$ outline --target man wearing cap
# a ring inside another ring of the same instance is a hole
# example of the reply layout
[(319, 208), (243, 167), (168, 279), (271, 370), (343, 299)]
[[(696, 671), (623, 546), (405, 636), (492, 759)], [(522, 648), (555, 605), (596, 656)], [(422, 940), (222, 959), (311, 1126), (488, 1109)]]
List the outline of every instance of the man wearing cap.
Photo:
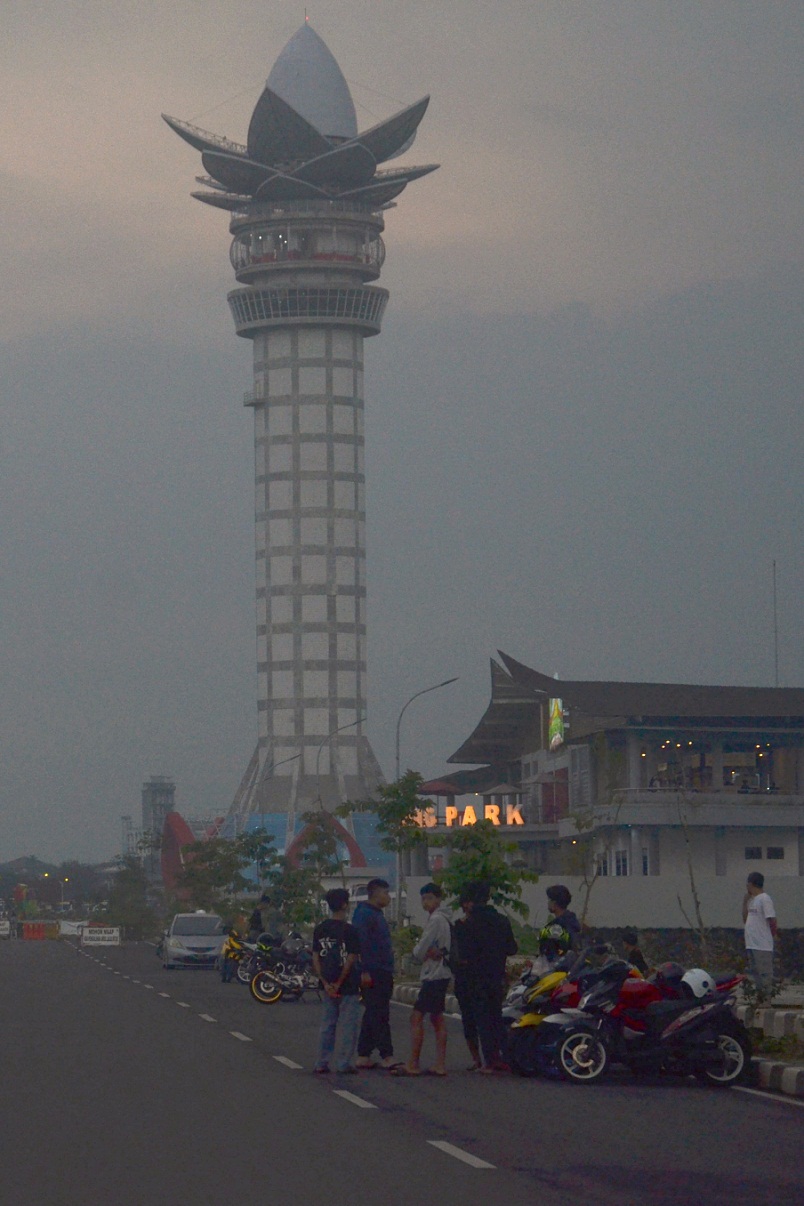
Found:
[(447, 912), (442, 905), (443, 897), (442, 888), (431, 881), (420, 889), (422, 906), (429, 918), (419, 941), (412, 952), (414, 960), (422, 964), (420, 975), (420, 990), (411, 1015), (411, 1053), (405, 1065), (391, 1073), (397, 1075), (417, 1076), (421, 1074), (420, 1060), (424, 1036), (424, 1017), (429, 1013), (435, 1037), (436, 1055), (434, 1064), (428, 1071), (430, 1075), (446, 1076), (447, 1029), (444, 1014), (446, 993), (452, 973), (447, 963), (452, 941), (451, 928)]

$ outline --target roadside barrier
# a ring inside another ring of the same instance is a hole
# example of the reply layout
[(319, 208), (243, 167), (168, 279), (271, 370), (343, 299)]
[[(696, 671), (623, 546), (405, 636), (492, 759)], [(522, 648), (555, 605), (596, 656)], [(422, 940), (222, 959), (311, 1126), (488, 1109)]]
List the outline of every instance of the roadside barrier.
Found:
[(59, 922), (47, 921), (24, 921), (22, 924), (22, 936), (24, 940), (42, 940), (60, 938), (60, 929)]

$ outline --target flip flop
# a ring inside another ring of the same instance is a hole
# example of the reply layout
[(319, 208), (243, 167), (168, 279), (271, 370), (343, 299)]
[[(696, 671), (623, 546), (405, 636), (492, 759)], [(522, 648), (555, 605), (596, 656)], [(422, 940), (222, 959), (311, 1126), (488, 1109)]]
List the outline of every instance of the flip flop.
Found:
[(406, 1077), (415, 1078), (424, 1074), (420, 1071), (412, 1072), (404, 1066), (406, 1065), (400, 1063), (394, 1067), (388, 1069), (391, 1076), (398, 1077)]
[(429, 1068), (424, 1071), (424, 1074), (430, 1076), (440, 1078), (446, 1078), (448, 1072), (434, 1069), (435, 1068)]
[(356, 1067), (357, 1071), (366, 1071), (373, 1070), (377, 1069), (379, 1065), (375, 1062), (364, 1064), (357, 1064)]
[(401, 1061), (397, 1061), (386, 1065), (381, 1062), (375, 1066), (382, 1070), (392, 1072), (396, 1071), (397, 1069), (405, 1067), (404, 1063)]

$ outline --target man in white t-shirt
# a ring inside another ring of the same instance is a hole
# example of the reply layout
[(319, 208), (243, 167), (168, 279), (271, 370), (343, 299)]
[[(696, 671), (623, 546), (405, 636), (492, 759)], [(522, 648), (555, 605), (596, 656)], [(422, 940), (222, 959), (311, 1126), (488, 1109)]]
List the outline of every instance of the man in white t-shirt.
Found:
[(751, 872), (747, 878), (747, 889), (743, 904), (743, 913), (745, 940), (750, 975), (763, 998), (771, 994), (773, 983), (773, 961), (774, 941), (778, 933), (774, 906), (770, 897), (764, 890), (764, 876), (758, 872)]

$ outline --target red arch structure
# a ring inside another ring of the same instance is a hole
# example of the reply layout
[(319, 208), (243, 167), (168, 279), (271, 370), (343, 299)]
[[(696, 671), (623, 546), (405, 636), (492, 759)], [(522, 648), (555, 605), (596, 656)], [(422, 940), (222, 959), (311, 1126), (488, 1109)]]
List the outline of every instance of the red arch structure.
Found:
[(195, 836), (181, 815), (175, 811), (167, 814), (163, 828), (161, 858), (161, 873), (165, 890), (175, 894), (177, 881), (184, 865), (182, 848), (196, 840)]
[[(325, 813), (326, 818), (334, 831), (336, 838), (346, 846), (350, 856), (350, 863), (352, 867), (365, 867), (367, 863), (361, 848), (352, 834), (330, 813)], [(292, 866), (297, 867), (312, 832), (312, 825), (306, 824), (294, 838), (286, 850), (286, 857)]]

